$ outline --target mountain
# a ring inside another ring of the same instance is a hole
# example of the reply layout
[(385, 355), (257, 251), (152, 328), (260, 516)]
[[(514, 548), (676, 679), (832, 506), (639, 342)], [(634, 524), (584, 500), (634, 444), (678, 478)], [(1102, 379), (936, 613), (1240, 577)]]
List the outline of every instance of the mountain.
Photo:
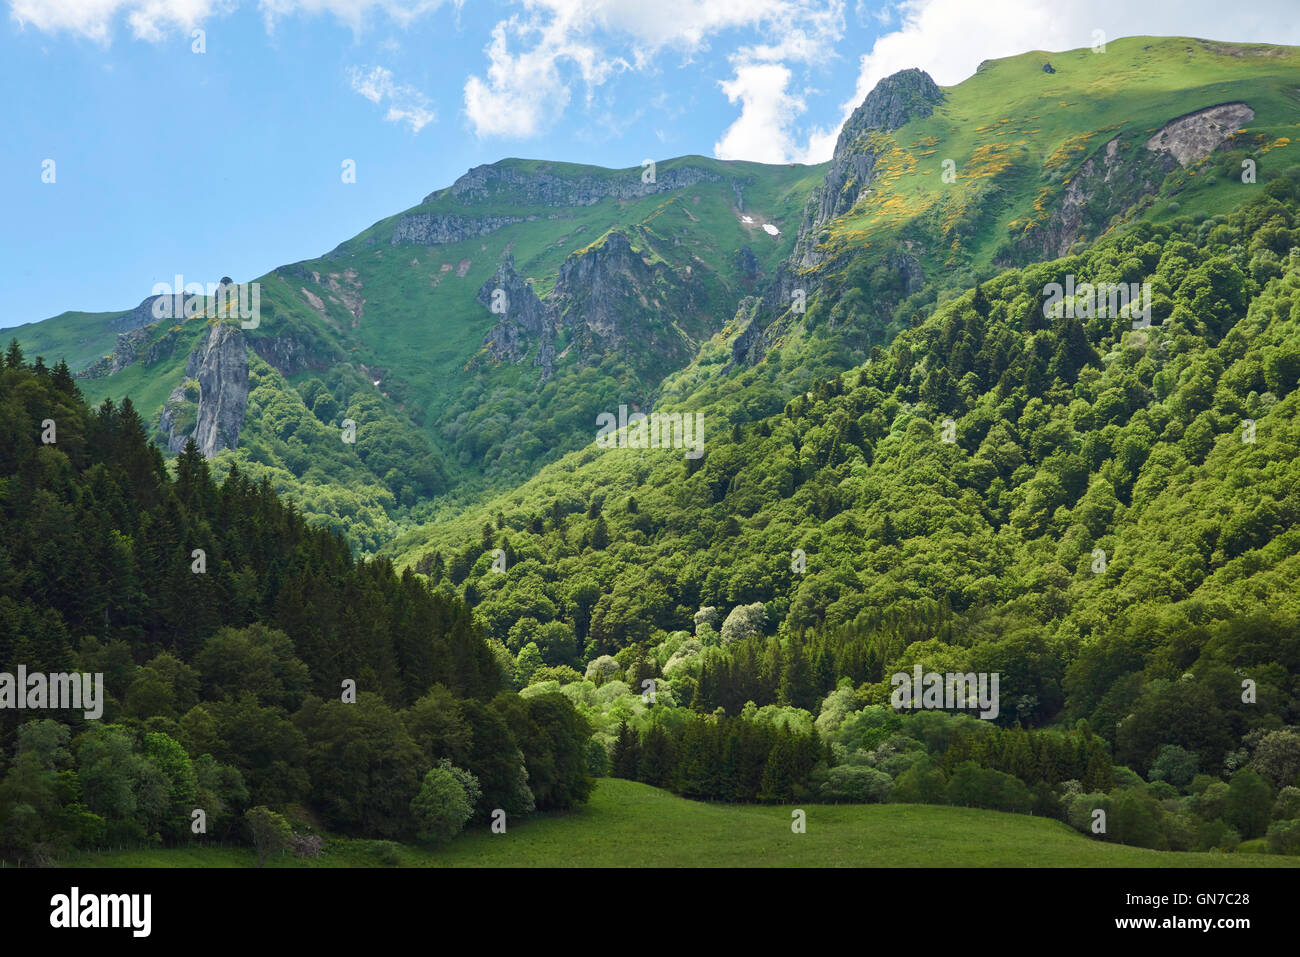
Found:
[[(469, 767), (514, 809), (578, 806), (603, 772), (711, 800), (941, 803), (1054, 816), (1089, 834), (1095, 810), (1112, 812), (1112, 840), (1160, 849), (1294, 851), (1300, 838), (1300, 426), (1300, 122), (1300, 50), (1175, 38), (1128, 38), (1099, 51), (1035, 52), (989, 62), (954, 88), (909, 69), (883, 80), (847, 121), (828, 165), (773, 167), (688, 157), (624, 171), (513, 159), (478, 168), (322, 256), (260, 277), (257, 322), (203, 316), (211, 297), (152, 298), (120, 314), (68, 313), (22, 329), (5, 359), (4, 516), (16, 529), (0, 555), (8, 650), (115, 671), (114, 705), (137, 739), (78, 738), (77, 773), (93, 774), (101, 748), (169, 766), (159, 748), (247, 773), (257, 800), (282, 808), (303, 797), (340, 828), (377, 837), (413, 833), (421, 798), (362, 814), (395, 765), (406, 797), (426, 774), (480, 817), (495, 805), (457, 772)], [(77, 846), (75, 789), (55, 801), (53, 777), (72, 768), (54, 730), (32, 730), (4, 783), (14, 809), (12, 846), (39, 852), (41, 823)], [(895, 685), (913, 672), (1000, 678), (987, 713), (962, 715), (970, 699), (900, 714)], [(345, 719), (326, 699), (355, 670), (378, 695)], [(176, 563), (194, 539), (209, 543), (215, 593)], [(276, 737), (251, 764), (238, 756), (253, 724)], [(360, 741), (354, 778), (334, 773), (351, 737)], [(145, 434), (176, 455), (174, 482)], [(57, 448), (37, 438), (47, 419), (59, 422)], [(254, 287), (222, 279), (223, 290), (248, 301)], [(143, 813), (112, 826), (149, 835)], [(202, 715), (166, 704), (180, 693)]]
[[(154, 319), (155, 296), (124, 313), (68, 313), (14, 331), (33, 353), (64, 356), (91, 400), (131, 395), (157, 429), (159, 443), (176, 452), (211, 407), (228, 408), (229, 428), (202, 444), (206, 456), (222, 453), (299, 499), (310, 517), (331, 523), (363, 548), (374, 548), (393, 533), (395, 519), (431, 497), (504, 485), (590, 440), (588, 405), (650, 404), (663, 377), (692, 361), (701, 343), (722, 329), (744, 299), (762, 290), (793, 245), (804, 200), (820, 177), (820, 167), (776, 167), (689, 157), (622, 171), (515, 159), (477, 168), (408, 210), (384, 220), (320, 258), (279, 268), (259, 278), (260, 322), (236, 335), (248, 357), (247, 374), (230, 364), (205, 387), (196, 376), (210, 350), (206, 317), (184, 312), (216, 313), (214, 297), (176, 302), (175, 319)], [(347, 418), (355, 422), (355, 444), (340, 442)], [(503, 293), (501, 312), (493, 312), (493, 292)], [(248, 301), (248, 284), (235, 287)]]

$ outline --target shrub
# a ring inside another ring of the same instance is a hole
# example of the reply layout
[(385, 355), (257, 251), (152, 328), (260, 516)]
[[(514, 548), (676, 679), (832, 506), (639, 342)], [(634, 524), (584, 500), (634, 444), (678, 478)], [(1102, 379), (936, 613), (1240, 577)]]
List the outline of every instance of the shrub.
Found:
[(1300, 855), (1300, 821), (1294, 820), (1274, 822), (1269, 828), (1266, 837), (1267, 846), (1269, 854), (1292, 855)]

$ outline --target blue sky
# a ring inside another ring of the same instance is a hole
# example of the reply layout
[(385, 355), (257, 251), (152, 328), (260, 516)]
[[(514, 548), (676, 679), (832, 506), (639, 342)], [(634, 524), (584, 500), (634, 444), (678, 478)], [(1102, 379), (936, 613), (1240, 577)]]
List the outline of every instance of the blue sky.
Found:
[[(911, 65), (927, 69), (941, 85), (959, 83), (985, 58), (1090, 45), (1098, 28), (1111, 37), (1147, 33), (1300, 43), (1293, 0), (1227, 6), (1216, 2), (1073, 3), (1056, 0), (909, 0), (897, 4), (840, 0), (172, 0), (6, 0), (9, 14), (0, 25), (0, 115), (6, 143), (0, 155), (0, 276), (8, 292), (0, 327), (41, 319), (68, 310), (105, 311), (129, 308), (178, 273), (188, 281), (249, 280), (278, 265), (320, 255), (375, 221), (415, 204), (474, 165), (519, 155), (623, 167), (690, 153), (770, 162), (827, 160), (842, 119), (880, 77)], [(343, 183), (343, 161), (355, 161), (356, 183)]]

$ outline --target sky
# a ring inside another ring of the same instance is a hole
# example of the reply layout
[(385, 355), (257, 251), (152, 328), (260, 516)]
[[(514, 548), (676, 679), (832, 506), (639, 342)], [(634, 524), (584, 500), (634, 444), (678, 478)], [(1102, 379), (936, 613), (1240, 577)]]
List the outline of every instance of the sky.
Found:
[(1297, 0), (1226, 4), (1216, 0), (913, 0), (57, 0), (8, 0), (0, 30), (0, 281), (6, 290), (0, 328), (72, 311), (114, 311), (134, 307), (158, 282), (250, 280), (280, 265), (318, 256), (379, 220), (410, 207), (476, 165), (514, 156), (626, 168), (688, 154), (775, 163), (827, 161), (841, 123), (882, 76), (919, 66), (945, 87), (966, 79), (985, 58), (1091, 46), (1095, 39), (1147, 34), (1300, 44)]

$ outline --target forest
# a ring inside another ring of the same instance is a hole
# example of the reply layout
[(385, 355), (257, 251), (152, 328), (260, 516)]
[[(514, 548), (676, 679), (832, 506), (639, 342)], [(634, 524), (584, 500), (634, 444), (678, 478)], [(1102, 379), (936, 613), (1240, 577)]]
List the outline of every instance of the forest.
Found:
[(89, 409), (64, 364), (27, 363), (16, 343), (9, 347), (0, 376), (0, 487), (4, 532), (0, 546), (0, 662), (25, 664), (29, 672), (103, 674), (107, 703), (101, 720), (87, 721), (80, 712), (0, 711), (0, 737), (6, 757), (0, 788), (0, 856), (22, 863), (47, 863), (72, 848), (228, 839), (319, 854), (320, 831), (441, 843), (469, 824), (580, 805), (592, 789), (587, 722), (563, 695), (518, 696), (461, 600), (408, 571), (398, 576), (389, 562), (356, 560), (338, 534), (306, 523), (293, 505), (234, 469), (217, 485), (191, 440), (169, 471), (130, 401)]
[[(265, 360), (250, 360), (250, 428), (242, 451), (207, 462), (192, 441), (169, 463), (130, 398), (88, 405), (69, 369), (9, 345), (0, 378), (0, 666), (105, 676), (104, 720), (0, 710), (0, 858), (41, 865), (78, 849), (220, 841), (314, 857), (325, 834), (443, 846), (467, 828), (498, 829), (528, 815), (581, 808), (602, 775), (644, 782), (695, 800), (758, 804), (898, 802), (965, 806), (1058, 819), (1093, 838), (1159, 849), (1280, 854), (1300, 853), (1300, 538), (1300, 424), (1300, 168), (1291, 168), (1230, 213), (1140, 222), (1060, 259), (997, 271), (925, 311), (851, 369), (810, 377), (807, 349), (790, 379), (781, 341), (712, 392), (704, 454), (587, 446), (558, 457), (517, 488), (472, 501), (457, 518), (397, 535), (390, 522), (449, 480), (433, 450), (344, 369), (304, 373), (294, 388)], [(936, 672), (1000, 675), (997, 717), (891, 708), (891, 676), (918, 666)], [(1151, 291), (1151, 325), (1075, 309), (1052, 315), (1050, 288), (1145, 283)], [(814, 342), (870, 291), (871, 273), (851, 267), (837, 296), (813, 297), (805, 320)], [(358, 481), (343, 491), (322, 480), (321, 463)], [(361, 423), (355, 448), (338, 441), (342, 416)]]

